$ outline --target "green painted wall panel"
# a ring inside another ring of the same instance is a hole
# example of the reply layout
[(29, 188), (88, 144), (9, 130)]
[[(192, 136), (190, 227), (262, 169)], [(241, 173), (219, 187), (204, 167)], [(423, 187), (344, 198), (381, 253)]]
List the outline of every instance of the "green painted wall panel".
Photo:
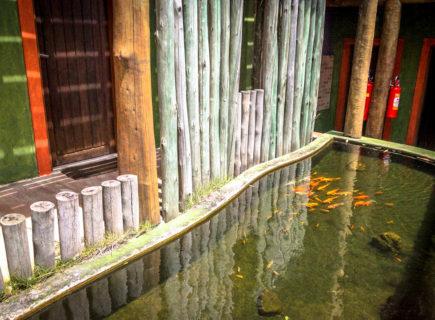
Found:
[[(402, 11), (401, 28), (399, 37), (404, 39), (404, 45), (400, 77), (402, 90), (401, 99), (399, 108), (398, 117), (394, 120), (391, 135), (391, 141), (405, 143), (412, 102), (421, 50), (423, 39), (427, 37), (435, 37), (435, 4), (404, 4)], [(328, 8), (332, 16), (332, 34), (334, 61), (330, 100), (330, 108), (319, 113), (316, 123), (316, 131), (323, 132), (331, 130), (334, 126), (342, 55), (343, 39), (355, 37), (358, 12), (358, 8)], [(383, 9), (379, 8), (377, 16), (377, 21), (375, 37), (379, 37), (382, 25)]]
[(1, 56), (0, 61), (0, 185), (21, 179), (32, 177), (37, 175), (37, 166), (36, 162), (33, 132), (30, 111), (28, 93), (20, 31), (17, 4), (15, 1), (0, 1), (0, 52)]

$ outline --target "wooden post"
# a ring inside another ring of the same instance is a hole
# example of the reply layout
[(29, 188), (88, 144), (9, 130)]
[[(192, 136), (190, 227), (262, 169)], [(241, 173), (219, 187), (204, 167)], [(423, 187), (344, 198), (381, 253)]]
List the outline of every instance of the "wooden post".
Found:
[(274, 78), (275, 64), (277, 64), (277, 56), (276, 52), (277, 48), (277, 35), (278, 17), (279, 1), (267, 1), (265, 5), (263, 41), (263, 48), (262, 71), (263, 73), (262, 82), (264, 90), (264, 104), (263, 131), (261, 143), (261, 161), (264, 162), (269, 160), (269, 153), (273, 112), (276, 107), (276, 100), (273, 99), (274, 83)]
[(360, 138), (362, 134), (363, 118), (366, 94), (367, 86), (367, 80), (370, 64), (373, 42), (376, 19), (378, 0), (362, 0), (359, 9), (359, 15), (354, 50), (350, 83), (348, 96), (348, 100), (345, 123), (344, 134), (354, 138)]
[(185, 0), (183, 3), (184, 12), (183, 10), (184, 26), (184, 37), (186, 64), (187, 106), (190, 129), (191, 152), (192, 162), (193, 190), (195, 192), (201, 185), (201, 167), (200, 144), (199, 102), (198, 81), (198, 43), (197, 0)]
[(231, 17), (230, 30), (230, 45), (229, 68), (230, 73), (229, 90), (229, 101), (228, 124), (228, 166), (229, 164), (228, 175), (231, 178), (234, 174), (235, 138), (235, 133), (237, 116), (236, 115), (239, 91), (240, 65), (241, 55), (242, 33), (243, 7), (243, 0), (231, 0), (230, 13)]
[(55, 266), (55, 253), (54, 230), (54, 225), (55, 205), (51, 202), (45, 201), (34, 202), (30, 207), (32, 224), (32, 234), (34, 257), (35, 264), (45, 269), (51, 268)]
[(122, 235), (124, 230), (123, 225), (122, 205), (121, 194), (121, 183), (116, 180), (108, 180), (101, 183), (103, 194), (103, 208), (105, 228), (106, 232), (112, 233), (118, 236)]
[(201, 157), (201, 181), (203, 185), (208, 185), (210, 181), (210, 110), (209, 106), (210, 100), (210, 60), (209, 53), (208, 30), (207, 7), (207, 0), (199, 0), (198, 19), (198, 32), (199, 48), (198, 52), (199, 74), (199, 90), (200, 124)]
[(175, 0), (174, 3), (175, 14), (174, 19), (174, 35), (175, 57), (175, 78), (176, 86), (177, 108), (178, 142), (178, 162), (180, 194), (179, 193), (181, 204), (192, 194), (192, 166), (189, 122), (187, 109), (186, 76), (184, 38), (183, 13), (181, 0)]
[(173, 35), (174, 25), (174, 7), (172, 1), (158, 0), (156, 9), (157, 15), (157, 29), (156, 33), (157, 45), (158, 88), (160, 121), (160, 135), (161, 139), (160, 143), (162, 184), (162, 213), (165, 220), (168, 221), (179, 215), (179, 194), (178, 171), (177, 132), (177, 109), (175, 89), (174, 45), (174, 39)]
[(133, 175), (120, 175), (117, 179), (121, 184), (122, 213), (124, 230), (132, 229), (136, 231), (139, 229), (139, 213), (138, 190), (138, 183), (137, 176)]
[(248, 140), (249, 128), (250, 108), (251, 108), (250, 104), (250, 100), (251, 96), (250, 91), (243, 91), (242, 94), (241, 117), (241, 140), (240, 144), (241, 164), (241, 172), (244, 172), (248, 167)]
[(254, 165), (254, 156), (255, 138), (256, 110), (256, 103), (257, 93), (255, 90), (251, 90), (250, 93), (250, 104), (249, 119), (248, 140), (247, 157), (248, 165), (247, 163), (248, 168)]
[(104, 225), (102, 186), (94, 186), (85, 188), (81, 191), (83, 206), (84, 233), (85, 243), (91, 246), (101, 243), (104, 239), (105, 226)]
[(376, 70), (375, 81), (371, 100), (369, 113), (365, 135), (377, 139), (382, 139), (383, 127), (385, 118), (385, 114), (389, 93), (390, 81), (393, 75), (400, 26), (401, 12), (401, 0), (386, 0), (384, 8), (384, 14), (382, 31)]
[(21, 214), (12, 213), (4, 216), (0, 219), (0, 223), (2, 228), (8, 265), (10, 275), (25, 279), (31, 278), (32, 270), (28, 240), (26, 226), (25, 216)]
[(255, 131), (254, 154), (254, 165), (259, 164), (261, 159), (261, 146), (263, 126), (263, 108), (264, 94), (264, 90), (262, 89), (256, 89), (256, 104), (255, 108), (256, 112), (255, 125)]
[(280, 28), (278, 60), (278, 75), (277, 98), (276, 134), (276, 157), (283, 155), (284, 146), (283, 144), (284, 134), (283, 130), (284, 122), (284, 115), (286, 94), (287, 82), (287, 74), (289, 54), (291, 23), (291, 0), (283, 0), (281, 7)]
[(211, 160), (210, 171), (211, 179), (215, 180), (221, 177), (220, 168), (220, 150), (219, 127), (219, 104), (220, 98), (219, 94), (220, 78), (220, 41), (221, 27), (220, 0), (209, 0), (210, 15), (209, 26), (209, 37), (210, 59), (210, 162)]
[(291, 15), (290, 40), (289, 49), (289, 53), (287, 71), (287, 84), (285, 102), (284, 122), (283, 127), (283, 153), (286, 154), (292, 151), (291, 145), (292, 137), (292, 126), (294, 95), (294, 91), (295, 79), (294, 75), (295, 69), (296, 45), (296, 41), (297, 29), (298, 18), (299, 0), (292, 0)]
[(115, 95), (116, 108), (118, 164), (120, 174), (134, 174), (138, 176), (140, 209), (141, 222), (148, 221), (153, 225), (160, 223), (160, 213), (158, 200), (157, 169), (154, 136), (152, 104), (150, 58), (149, 2), (140, 0), (125, 1), (121, 0), (113, 0), (113, 50)]
[(220, 134), (220, 162), (221, 176), (226, 178), (228, 170), (228, 123), (229, 101), (229, 59), (230, 37), (230, 0), (221, 0), (221, 30), (220, 63), (220, 115), (219, 126)]
[(234, 171), (233, 169), (234, 176), (238, 176), (241, 172), (241, 135), (242, 107), (242, 93), (239, 93), (238, 96), (236, 108), (236, 113), (235, 134), (234, 132), (235, 138), (235, 148), (234, 167)]
[(63, 261), (67, 261), (72, 259), (82, 251), (80, 231), (81, 224), (80, 221), (80, 217), (79, 198), (77, 193), (70, 191), (63, 191), (56, 195), (58, 219), (61, 260)]

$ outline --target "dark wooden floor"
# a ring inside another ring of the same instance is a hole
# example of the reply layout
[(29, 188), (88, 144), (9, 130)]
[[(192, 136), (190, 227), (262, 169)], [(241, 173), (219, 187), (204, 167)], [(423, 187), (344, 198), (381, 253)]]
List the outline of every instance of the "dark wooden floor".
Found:
[[(30, 216), (30, 205), (35, 202), (40, 201), (50, 201), (55, 203), (55, 195), (61, 191), (70, 190), (79, 193), (85, 187), (100, 185), (105, 180), (115, 179), (118, 175), (116, 155), (110, 155), (98, 159), (98, 161), (92, 160), (82, 162), (68, 166), (58, 167), (54, 170), (52, 174), (16, 182), (6, 185), (0, 186), (0, 217), (10, 213), (21, 213), (27, 217)], [(157, 153), (159, 168), (159, 154)]]

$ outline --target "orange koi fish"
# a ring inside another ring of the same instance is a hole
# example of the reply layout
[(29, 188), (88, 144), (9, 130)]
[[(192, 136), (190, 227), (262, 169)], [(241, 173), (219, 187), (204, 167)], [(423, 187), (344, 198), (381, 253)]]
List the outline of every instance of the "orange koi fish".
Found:
[(289, 221), (294, 220), (294, 217), (291, 217), (287, 220)]
[(321, 182), (322, 181), (315, 181), (311, 180), (309, 184), (310, 184), (311, 188), (314, 188), (318, 186)]
[(317, 171), (315, 171), (311, 174), (313, 175), (317, 175)]
[(277, 276), (280, 274), (276, 271), (273, 271), (273, 273)]
[(264, 235), (268, 234), (267, 233), (267, 230), (264, 230)]
[(365, 228), (363, 226), (359, 227), (361, 228), (361, 230), (365, 232)]
[(333, 195), (340, 189), (336, 188), (338, 189), (334, 189), (325, 193), (328, 195)]
[(336, 204), (332, 204), (327, 207), (329, 209), (333, 209), (340, 206), (344, 204), (345, 203), (334, 203)]
[(267, 219), (268, 220), (272, 218), (272, 216), (268, 216)]
[(313, 199), (321, 203), (324, 201), (320, 199), (320, 198), (316, 196), (312, 197), (315, 198)]
[(294, 192), (299, 192), (304, 193), (308, 192), (310, 188), (309, 185), (310, 184), (304, 184), (300, 185), (298, 187), (294, 188), (293, 189)]
[(243, 279), (243, 275), (237, 274), (236, 273), (236, 277), (241, 278), (239, 279)]
[(266, 267), (266, 270), (270, 269), (271, 265), (272, 266), (274, 262), (275, 261), (271, 260)]
[(304, 207), (311, 208), (319, 205), (318, 203), (314, 202), (310, 202), (308, 203), (297, 203), (297, 205), (306, 206)]
[(317, 229), (319, 227), (319, 223), (317, 223), (316, 226)]
[(340, 197), (338, 196), (334, 196), (336, 197), (332, 197), (327, 199), (322, 202), (324, 203), (330, 203), (334, 200)]
[(313, 192), (314, 191), (310, 190), (307, 195), (307, 197), (310, 197), (312, 194)]
[(382, 191), (379, 191), (375, 192), (375, 194), (383, 194), (383, 192)]
[(349, 229), (352, 231), (354, 229), (354, 225), (353, 224), (349, 226)]
[(277, 208), (274, 212), (274, 213), (278, 213), (279, 211)]
[(354, 208), (361, 206), (368, 206), (372, 204), (372, 202), (370, 201), (358, 201), (354, 203)]
[(246, 240), (244, 238), (242, 242), (243, 244), (244, 246), (246, 244)]
[(293, 213), (289, 213), (292, 215), (300, 215), (300, 212), (291, 212)]
[(325, 182), (329, 182), (339, 180), (341, 180), (341, 177), (338, 177), (334, 178), (324, 178), (323, 181)]
[(316, 189), (318, 190), (322, 190), (328, 187), (331, 183), (327, 183), (327, 184), (321, 186)]
[(362, 195), (366, 192), (360, 192), (357, 194)]
[(354, 199), (361, 200), (369, 198), (368, 197), (368, 195), (360, 195), (362, 196), (357, 196), (351, 197)]
[(394, 257), (396, 261), (397, 260), (398, 262), (402, 262), (402, 259), (398, 257)]
[(329, 210), (325, 209), (319, 209), (324, 212), (329, 212)]
[(304, 221), (303, 222), (302, 220), (301, 225), (304, 225)]
[(247, 234), (244, 230), (243, 234), (246, 239), (247, 235)]
[(385, 203), (386, 206), (394, 206), (394, 203)]
[(386, 222), (387, 224), (391, 224), (395, 222), (392, 220)]

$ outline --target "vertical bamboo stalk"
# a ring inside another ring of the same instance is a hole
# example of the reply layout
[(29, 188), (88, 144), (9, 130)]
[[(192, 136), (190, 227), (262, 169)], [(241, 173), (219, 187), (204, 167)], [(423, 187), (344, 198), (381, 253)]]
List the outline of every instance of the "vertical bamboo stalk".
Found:
[(255, 105), (256, 107), (256, 103), (257, 93), (255, 90), (251, 90), (250, 93), (250, 101), (249, 120), (248, 139), (247, 156), (248, 160), (247, 158), (248, 163), (247, 164), (248, 168), (254, 165), (254, 156), (255, 138), (256, 110)]
[(160, 145), (161, 159), (162, 189), (162, 213), (165, 220), (168, 221), (178, 216), (179, 202), (178, 166), (177, 165), (178, 154), (177, 149), (177, 109), (175, 89), (174, 45), (174, 39), (173, 35), (174, 25), (174, 9), (172, 1), (158, 0), (156, 9), (157, 15), (157, 52), (158, 80), (159, 109), (160, 117), (160, 135), (161, 141)]
[(209, 117), (210, 111), (209, 107), (210, 99), (210, 60), (209, 53), (208, 30), (207, 7), (207, 0), (199, 0), (198, 19), (199, 58), (198, 62), (199, 66), (199, 101), (200, 119), (201, 163), (201, 172), (202, 184), (205, 185), (209, 184), (210, 180), (210, 115)]
[(378, 139), (382, 138), (384, 120), (389, 91), (389, 84), (393, 74), (400, 26), (401, 12), (401, 0), (389, 0), (385, 2), (382, 31), (376, 70), (375, 80), (372, 97), (370, 103), (370, 112), (368, 118), (366, 132), (366, 136)]
[(80, 232), (80, 211), (78, 194), (71, 191), (63, 191), (56, 195), (58, 219), (61, 260), (66, 261), (73, 259), (78, 254), (82, 251)]
[(103, 190), (103, 199), (104, 221), (106, 232), (112, 233), (118, 236), (122, 235), (124, 230), (123, 225), (122, 205), (121, 192), (121, 186), (119, 181), (115, 180), (104, 181), (101, 185)]
[(264, 162), (269, 160), (269, 154), (272, 123), (272, 118), (276, 105), (276, 101), (272, 100), (274, 96), (273, 92), (275, 64), (277, 63), (277, 56), (276, 52), (277, 46), (277, 32), (279, 1), (267, 1), (265, 5), (264, 21), (263, 42), (262, 73), (263, 72), (262, 82), (264, 90), (264, 104), (263, 131), (261, 145), (261, 161)]
[(103, 241), (104, 239), (105, 226), (104, 225), (103, 202), (102, 197), (102, 187), (98, 186), (85, 188), (81, 192), (83, 205), (84, 227), (84, 231), (85, 243), (92, 246), (97, 244)]
[(45, 269), (51, 268), (55, 266), (55, 257), (54, 234), (54, 221), (55, 207), (53, 203), (48, 201), (40, 201), (34, 203), (30, 206), (32, 225), (32, 234), (34, 257), (35, 264)]
[(199, 105), (198, 80), (198, 39), (197, 16), (197, 0), (185, 0), (183, 5), (184, 31), (184, 39), (186, 63), (187, 106), (189, 123), (190, 125), (190, 134), (192, 165), (193, 187), (193, 191), (197, 190), (201, 185), (201, 166), (200, 143)]
[(118, 168), (121, 173), (137, 174), (139, 183), (140, 211), (142, 222), (147, 220), (153, 225), (158, 224), (160, 220), (160, 213), (158, 199), (157, 172), (152, 105), (150, 56), (149, 1), (134, 0), (130, 1), (113, 0), (113, 49), (115, 98), (116, 105)]
[(0, 297), (2, 297), (5, 291), (5, 287), (3, 275), (0, 267)]
[(263, 126), (263, 112), (264, 94), (264, 90), (262, 89), (256, 89), (256, 101), (255, 110), (256, 114), (255, 119), (255, 130), (254, 153), (254, 165), (259, 164), (261, 159), (261, 146)]
[(241, 54), (242, 34), (243, 6), (243, 0), (231, 0), (230, 13), (231, 17), (230, 30), (230, 44), (229, 69), (230, 73), (229, 94), (228, 130), (228, 149), (229, 153), (228, 158), (228, 176), (232, 177), (234, 174), (235, 138), (235, 125), (237, 118), (236, 114), (237, 108), (239, 89), (240, 67)]
[(238, 97), (236, 109), (236, 113), (235, 136), (235, 149), (234, 170), (234, 176), (238, 176), (241, 172), (241, 135), (242, 107), (242, 93), (238, 93)]
[(291, 13), (290, 39), (289, 46), (289, 53), (287, 71), (287, 84), (285, 102), (284, 122), (283, 127), (283, 152), (284, 154), (288, 153), (292, 150), (291, 146), (292, 136), (292, 132), (294, 100), (295, 72), (296, 44), (297, 27), (298, 19), (299, 4), (299, 0), (292, 0)]
[(229, 76), (230, 72), (229, 67), (230, 31), (230, 0), (221, 0), (221, 35), (220, 58), (220, 118), (219, 122), (220, 130), (220, 158), (221, 176), (223, 177), (227, 176), (228, 170), (228, 123), (229, 101)]
[(312, 108), (311, 113), (309, 120), (309, 129), (307, 133), (306, 141), (307, 143), (311, 142), (315, 121), (317, 109), (319, 83), (321, 63), (323, 42), (324, 26), (326, 0), (318, 0), (317, 10), (317, 14), (315, 46), (315, 52), (313, 58), (312, 72), (311, 93)]
[(283, 125), (284, 127), (284, 114), (287, 84), (287, 76), (290, 42), (291, 18), (291, 0), (283, 0), (281, 3), (281, 30), (279, 40), (278, 72), (277, 100), (276, 133), (276, 157), (283, 155), (284, 146), (283, 142), (284, 138)]
[(367, 85), (367, 76), (369, 71), (375, 27), (378, 0), (362, 0), (359, 9), (359, 13), (357, 29), (352, 66), (351, 77), (350, 81), (345, 123), (344, 134), (354, 138), (360, 138), (362, 134), (363, 118)]
[(297, 36), (296, 40), (297, 44), (296, 49), (295, 76), (294, 99), (293, 106), (291, 150), (297, 150), (300, 146), (300, 126), (302, 102), (304, 87), (305, 70), (307, 49), (308, 33), (307, 26), (309, 26), (310, 11), (311, 7), (310, 6), (311, 0), (300, 0), (299, 6), (297, 32)]
[(32, 274), (32, 270), (28, 240), (26, 227), (25, 216), (21, 214), (12, 213), (4, 216), (0, 219), (0, 224), (2, 228), (9, 272), (11, 276), (15, 276), (24, 279), (30, 278)]
[(277, 100), (278, 68), (278, 44), (276, 40), (275, 45), (275, 61), (273, 67), (273, 74), (272, 97), (272, 101), (274, 102), (272, 108), (271, 124), (270, 133), (269, 155), (269, 159), (275, 158), (276, 152), (276, 137), (277, 139), (276, 130), (276, 126), (277, 106), (276, 104)]
[(138, 185), (137, 176), (133, 175), (122, 175), (117, 177), (117, 179), (121, 184), (122, 213), (124, 230), (132, 229), (136, 231), (139, 229), (139, 216), (138, 189)]
[(182, 204), (192, 193), (192, 167), (191, 150), (189, 126), (189, 122), (187, 109), (186, 76), (185, 54), (184, 41), (183, 13), (181, 0), (174, 0), (174, 7), (175, 12), (174, 19), (174, 38), (175, 60), (174, 64), (175, 68), (176, 97), (177, 103), (178, 152), (178, 160), (180, 200)]
[(254, 47), (252, 81), (253, 88), (257, 89), (262, 87), (262, 71), (261, 73), (263, 47), (262, 42), (262, 38), (264, 18), (264, 10), (265, 0), (255, 0), (256, 4), (255, 13), (254, 40)]
[(241, 118), (241, 140), (240, 144), (241, 152), (240, 150), (241, 156), (241, 172), (244, 172), (248, 167), (248, 139), (249, 129), (250, 107), (251, 109), (250, 100), (251, 96), (250, 91), (243, 91), (242, 94)]
[(220, 7), (221, 5), (220, 0), (209, 0), (210, 17), (209, 24), (209, 37), (210, 59), (210, 162), (210, 175), (212, 180), (218, 179), (221, 176), (220, 171), (220, 150), (219, 127), (219, 107), (220, 97), (219, 93), (220, 77), (220, 63), (221, 19)]

